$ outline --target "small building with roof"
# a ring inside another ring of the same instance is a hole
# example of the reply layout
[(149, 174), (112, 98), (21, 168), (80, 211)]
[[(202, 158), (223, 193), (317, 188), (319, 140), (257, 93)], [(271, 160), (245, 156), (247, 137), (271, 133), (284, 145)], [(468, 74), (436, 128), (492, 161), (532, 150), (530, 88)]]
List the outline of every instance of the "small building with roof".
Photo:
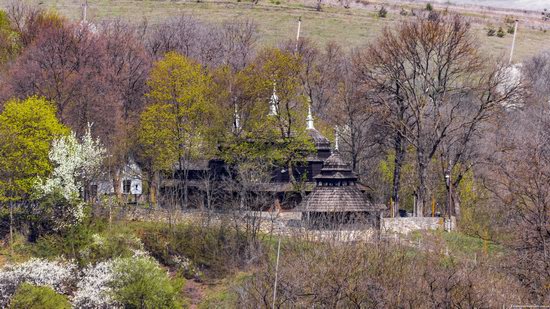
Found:
[(302, 220), (306, 222), (310, 227), (331, 227), (343, 225), (358, 224), (378, 228), (380, 223), (380, 213), (383, 208), (370, 202), (358, 182), (358, 178), (352, 171), (350, 167), (342, 158), (336, 145), (335, 151), (323, 162), (321, 172), (314, 177), (315, 185), (313, 190), (299, 206), (294, 210), (302, 213)]

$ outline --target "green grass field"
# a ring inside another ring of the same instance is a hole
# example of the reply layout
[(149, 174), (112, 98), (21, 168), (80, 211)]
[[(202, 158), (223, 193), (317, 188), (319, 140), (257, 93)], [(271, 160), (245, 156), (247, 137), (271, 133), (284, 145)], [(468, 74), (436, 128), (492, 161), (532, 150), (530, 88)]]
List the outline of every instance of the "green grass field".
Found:
[[(135, 22), (146, 20), (152, 24), (180, 14), (188, 14), (209, 22), (218, 22), (240, 18), (250, 18), (258, 23), (261, 36), (260, 45), (271, 45), (285, 39), (295, 38), (297, 17), (302, 16), (302, 36), (311, 38), (321, 46), (330, 41), (334, 41), (348, 48), (364, 45), (376, 38), (384, 27), (391, 27), (404, 18), (398, 14), (396, 7), (390, 11), (387, 18), (378, 18), (374, 4), (363, 8), (354, 8), (346, 9), (342, 7), (325, 6), (322, 12), (317, 12), (312, 6), (286, 0), (262, 0), (257, 6), (248, 1), (205, 1), (200, 3), (194, 2), (160, 0), (156, 1), (144, 0), (89, 0), (89, 18), (96, 21), (120, 18)], [(520, 28), (517, 39), (516, 60), (522, 60), (543, 50), (550, 50), (550, 32)], [(504, 38), (487, 37), (484, 24), (477, 23), (472, 27), (480, 39), (480, 44), (486, 52), (496, 56), (507, 55), (511, 44), (512, 36), (507, 34)], [(44, 8), (53, 9), (72, 19), (80, 18), (82, 0), (26, 0), (30, 3), (39, 4)], [(0, 0), (0, 7), (5, 7), (10, 0)], [(482, 19), (483, 15), (471, 13), (476, 19)]]

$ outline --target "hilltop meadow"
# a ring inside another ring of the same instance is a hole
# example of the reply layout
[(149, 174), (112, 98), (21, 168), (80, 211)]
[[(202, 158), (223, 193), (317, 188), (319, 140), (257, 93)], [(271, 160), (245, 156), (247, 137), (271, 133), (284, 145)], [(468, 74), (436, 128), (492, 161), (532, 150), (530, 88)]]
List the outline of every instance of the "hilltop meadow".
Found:
[[(296, 36), (297, 18), (302, 17), (302, 36), (309, 38), (321, 46), (332, 41), (348, 48), (363, 46), (376, 38), (384, 27), (392, 27), (404, 19), (411, 18), (411, 10), (422, 11), (426, 2), (388, 1), (322, 1), (322, 11), (317, 11), (317, 1), (262, 0), (255, 4), (250, 1), (162, 1), (140, 0), (88, 0), (88, 19), (95, 23), (119, 18), (134, 23), (146, 22), (154, 24), (182, 14), (192, 16), (207, 22), (220, 22), (238, 19), (250, 19), (258, 24), (259, 44), (265, 46), (272, 46), (282, 41)], [(487, 8), (480, 8), (473, 6), (450, 6), (446, 4), (433, 3), (434, 10), (456, 12), (473, 19), (473, 32), (480, 38), (479, 43), (485, 51), (495, 56), (508, 56), (512, 40), (511, 34), (501, 38), (494, 36), (489, 38), (486, 34), (489, 27), (505, 27), (505, 17), (520, 18), (521, 23), (516, 45), (516, 60), (520, 61), (534, 55), (539, 51), (550, 48), (550, 32), (544, 30), (550, 28), (550, 22), (542, 22), (540, 13)], [(74, 20), (82, 19), (82, 1), (78, 0), (24, 0), (24, 2), (39, 5), (45, 9), (52, 9)], [(378, 11), (383, 5), (389, 12), (385, 18), (378, 17)], [(0, 7), (8, 6), (9, 0), (0, 0)], [(403, 16), (400, 11), (406, 11), (410, 16)]]

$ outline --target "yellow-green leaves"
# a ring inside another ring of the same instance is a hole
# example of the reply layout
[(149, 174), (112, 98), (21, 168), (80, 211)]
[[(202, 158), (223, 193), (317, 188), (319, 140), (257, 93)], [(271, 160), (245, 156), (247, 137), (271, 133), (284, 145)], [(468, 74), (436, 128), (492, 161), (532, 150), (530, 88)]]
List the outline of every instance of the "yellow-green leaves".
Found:
[(9, 19), (8, 14), (4, 11), (0, 9), (0, 65), (4, 64), (18, 53), (20, 49), (18, 42), (19, 33), (13, 28)]
[(174, 164), (183, 158), (189, 159), (199, 155), (205, 156), (214, 147), (209, 147), (210, 141), (211, 119), (214, 115), (213, 106), (209, 92), (212, 81), (209, 75), (204, 71), (200, 65), (175, 52), (167, 53), (165, 58), (156, 63), (152, 70), (148, 83), (150, 90), (147, 96), (151, 103), (141, 115), (140, 141), (142, 145), (145, 156), (151, 160), (156, 170), (170, 170)]
[(4, 109), (0, 115), (0, 201), (17, 200), (28, 197), (38, 177), (47, 177), (52, 168), (48, 156), (52, 140), (68, 133), (70, 131), (60, 123), (56, 117), (56, 110), (54, 105), (42, 98), (31, 97), (22, 101), (14, 99), (9, 101), (4, 105)]
[(177, 135), (177, 130), (175, 125), (176, 117), (172, 114), (170, 105), (166, 104), (154, 104), (146, 108), (146, 109), (141, 115), (141, 125), (139, 137), (139, 141), (142, 146), (144, 156), (150, 159), (154, 170), (170, 170), (178, 159), (178, 146), (175, 142)]
[(207, 116), (204, 114), (209, 104), (207, 94), (208, 88), (211, 81), (210, 77), (203, 71), (200, 65), (181, 55), (175, 52), (171, 52), (166, 54), (165, 58), (156, 63), (151, 73), (148, 83), (151, 89), (147, 96), (154, 104), (159, 103), (170, 104), (189, 121), (193, 121), (202, 116)]
[[(303, 65), (295, 55), (276, 49), (266, 49), (261, 51), (253, 63), (234, 75), (232, 88), (234, 105), (238, 105), (234, 108), (239, 114), (242, 130), (239, 135), (227, 140), (225, 149), (224, 158), (228, 162), (241, 164), (246, 161), (254, 161), (260, 164), (292, 166), (305, 159), (306, 155), (314, 150), (306, 131), (307, 104), (304, 96), (300, 91), (300, 73)], [(270, 99), (275, 89), (277, 98), (276, 103), (277, 114), (270, 113)], [(228, 111), (227, 116), (232, 116), (233, 111)]]

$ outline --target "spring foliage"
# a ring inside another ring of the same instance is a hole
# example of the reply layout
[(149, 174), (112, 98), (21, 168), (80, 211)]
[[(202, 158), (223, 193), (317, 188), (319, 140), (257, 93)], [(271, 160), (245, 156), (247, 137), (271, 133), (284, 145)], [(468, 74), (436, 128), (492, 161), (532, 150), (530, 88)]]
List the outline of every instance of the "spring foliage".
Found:
[(60, 123), (56, 117), (56, 109), (53, 104), (43, 98), (31, 97), (25, 100), (12, 99), (4, 105), (4, 109), (0, 115), (0, 201), (13, 201), (27, 197), (31, 194), (38, 177), (47, 177), (52, 170), (52, 167), (48, 155), (52, 141), (68, 133), (68, 129)]
[(71, 304), (66, 297), (57, 293), (49, 287), (43, 286), (35, 286), (24, 282), (19, 288), (10, 303), (10, 308), (15, 309), (43, 308), (71, 309)]
[(165, 270), (163, 270), (155, 260), (149, 257), (119, 259), (114, 265), (115, 273), (113, 284), (113, 290), (114, 298), (126, 308), (179, 308), (180, 306), (177, 298), (179, 289), (181, 288), (180, 284), (172, 282), (169, 278)]
[(9, 267), (5, 268), (0, 271), (0, 307), (4, 308), (9, 302), (21, 284), (26, 283), (37, 285), (51, 287), (56, 293), (67, 293), (73, 281), (76, 267), (72, 264), (62, 261), (50, 261), (39, 259), (32, 259), (18, 266)]
[(211, 77), (204, 72), (200, 65), (175, 52), (170, 52), (161, 60), (157, 62), (152, 71), (148, 83), (151, 91), (146, 95), (152, 103), (141, 115), (141, 128), (139, 136), (145, 157), (150, 158), (154, 169), (159, 170), (169, 170), (173, 164), (183, 157), (191, 158), (207, 150), (206, 139), (210, 127), (208, 124), (213, 114), (213, 108), (209, 96), (209, 88), (211, 84)]
[(90, 265), (83, 270), (83, 274), (77, 285), (77, 290), (74, 296), (73, 301), (74, 306), (78, 308), (112, 308), (116, 307), (112, 296), (112, 289), (110, 285), (114, 277), (113, 268), (114, 261), (111, 260), (102, 262), (95, 265)]

